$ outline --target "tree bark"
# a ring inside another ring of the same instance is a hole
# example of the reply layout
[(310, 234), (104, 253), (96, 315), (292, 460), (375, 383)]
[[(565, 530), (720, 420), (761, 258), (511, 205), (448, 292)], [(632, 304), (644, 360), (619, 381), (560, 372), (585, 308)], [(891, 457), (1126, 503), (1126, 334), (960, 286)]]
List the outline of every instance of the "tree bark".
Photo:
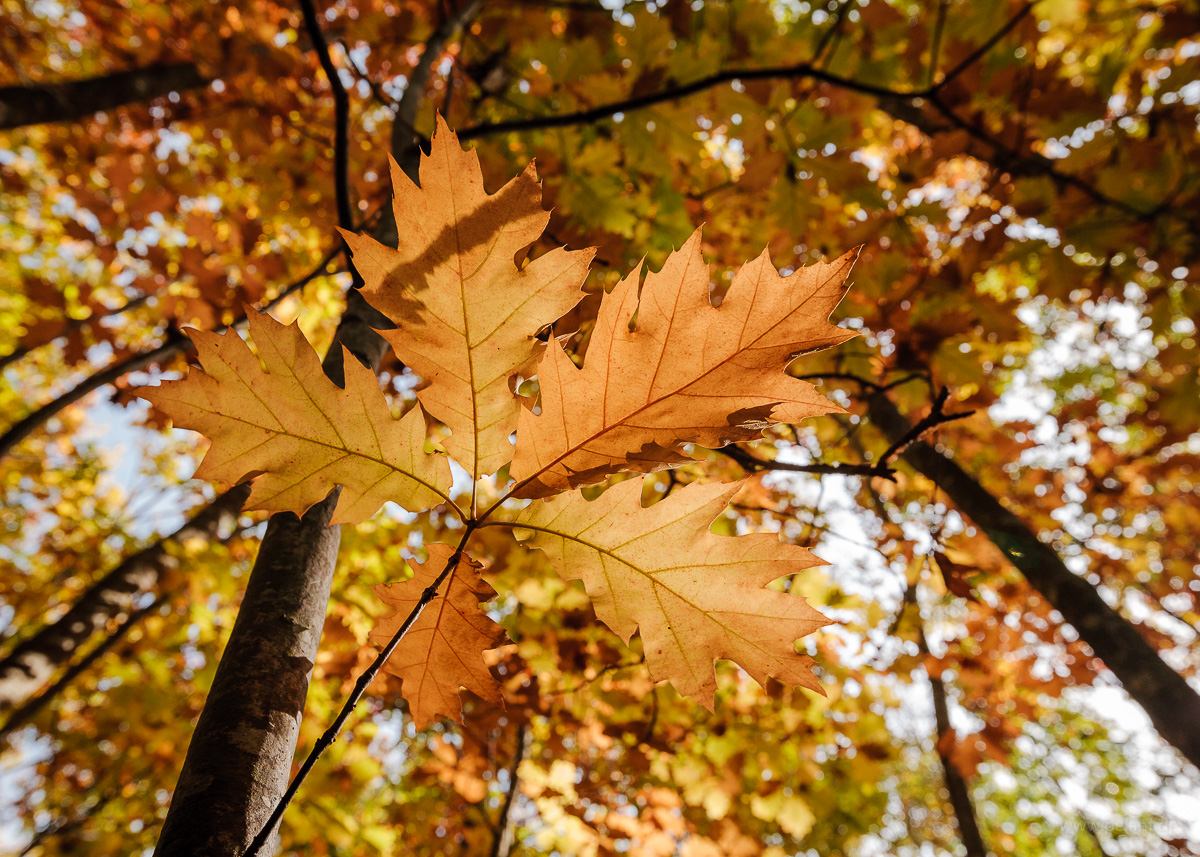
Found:
[[(1039, 539), (1034, 531), (952, 460), (922, 441), (911, 444), (900, 456), (918, 472), (938, 485), (961, 511), (976, 524), (1025, 577), (1073, 627), (1123, 685), (1131, 698), (1141, 705), (1162, 737), (1200, 768), (1200, 695), (1168, 665), (1130, 623), (1108, 605), (1090, 583), (1071, 572), (1054, 550)], [(884, 393), (876, 393), (868, 399), (868, 416), (890, 440), (905, 436), (910, 425)]]
[(127, 104), (158, 98), (172, 93), (207, 86), (212, 80), (201, 73), (195, 64), (190, 63), (158, 64), (83, 80), (11, 86), (0, 88), (0, 130), (38, 124), (78, 119)]
[(322, 631), (340, 537), (340, 527), (329, 525), (340, 488), (300, 518), (287, 512), (271, 517), (238, 616), (192, 738), (155, 853), (161, 857), (236, 857), (242, 853), (269, 816), (277, 798), (287, 786), (309, 682)]
[(70, 661), (78, 650), (92, 635), (120, 613), (129, 611), (137, 597), (156, 588), (163, 574), (175, 567), (178, 561), (168, 551), (170, 545), (193, 537), (212, 538), (225, 522), (239, 511), (249, 492), (249, 486), (238, 486), (224, 493), (197, 514), (177, 531), (126, 559), (87, 589), (64, 615), (19, 644), (0, 664), (0, 710), (23, 705), (62, 667)]
[[(340, 526), (328, 526), (340, 488), (302, 517), (280, 513), (271, 517), (231, 637), (218, 666), (214, 684), (193, 735), (155, 853), (156, 857), (226, 857), (243, 853), (266, 823), (287, 788), (310, 676), (318, 648), (340, 540)], [(367, 304), (356, 289), (351, 290), (335, 339), (324, 361), (325, 374), (338, 384), (344, 383), (342, 344), (365, 365), (376, 371), (388, 346), (373, 328), (390, 328), (390, 322)], [(410, 133), (434, 58), (440, 55), (445, 41), (477, 6), (473, 2), (448, 19), (428, 40), (419, 65), (414, 69), (394, 120), (393, 153), (405, 173), (418, 182), (419, 149)], [(386, 209), (375, 236), (396, 246), (395, 226)], [(277, 849), (277, 832), (272, 832), (265, 854)]]

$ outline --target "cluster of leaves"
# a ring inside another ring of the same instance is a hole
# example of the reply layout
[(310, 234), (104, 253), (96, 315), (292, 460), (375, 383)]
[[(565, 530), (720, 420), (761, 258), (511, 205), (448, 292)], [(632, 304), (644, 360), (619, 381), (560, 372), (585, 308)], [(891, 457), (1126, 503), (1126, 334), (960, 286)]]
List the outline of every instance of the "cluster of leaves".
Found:
[[(237, 334), (194, 333), (203, 371), (141, 394), (181, 426), (202, 432), (213, 441), (196, 475), (233, 485), (254, 476), (248, 508), (301, 513), (340, 487), (333, 523), (360, 523), (391, 499), (410, 511), (454, 512), (465, 528), (457, 546), (432, 543), (410, 582), (385, 588), (381, 596), (397, 611), (374, 635), (382, 642), (407, 631), (389, 668), (403, 679), (405, 697), (419, 727), (439, 713), (460, 719), (459, 687), (499, 704), (501, 689), (484, 664), (484, 651), (498, 646), (503, 632), (479, 607), (493, 596), (467, 552), (476, 529), (505, 525), (527, 544), (544, 550), (567, 579), (582, 579), (600, 618), (626, 642), (640, 629), (649, 672), (711, 708), (716, 688), (713, 660), (731, 658), (758, 679), (821, 687), (792, 642), (826, 623), (803, 599), (764, 588), (820, 561), (770, 535), (714, 536), (707, 531), (742, 485), (692, 485), (644, 510), (641, 480), (623, 481), (590, 502), (579, 489), (621, 472), (651, 472), (684, 462), (689, 444), (715, 446), (756, 437), (765, 426), (838, 410), (807, 383), (784, 373), (794, 358), (853, 336), (825, 320), (842, 296), (852, 257), (780, 277), (765, 254), (741, 269), (717, 307), (710, 300), (710, 275), (696, 234), (654, 274), (636, 269), (603, 298), (582, 369), (572, 362), (553, 334), (545, 345), (536, 335), (577, 305), (592, 252), (561, 249), (522, 259), (548, 220), (532, 166), (494, 194), (487, 195), (477, 160), (440, 121), (429, 154), (421, 158), (420, 187), (393, 167), (398, 248), (347, 233), (366, 298), (396, 326), (383, 334), (399, 357), (420, 376), (419, 406), (396, 420), (372, 373), (347, 352), (344, 389), (327, 380), (315, 353), (296, 327), (251, 314), (257, 358)], [(449, 428), (441, 451), (426, 452), (426, 412)], [(468, 473), (472, 488), (456, 502), (449, 459)], [(480, 511), (480, 480), (504, 468), (509, 479), (490, 481), (496, 496)], [(538, 412), (519, 395), (522, 374), (537, 377)], [(507, 500), (549, 497), (511, 514)], [(444, 583), (446, 595), (421, 614), (421, 609)]]

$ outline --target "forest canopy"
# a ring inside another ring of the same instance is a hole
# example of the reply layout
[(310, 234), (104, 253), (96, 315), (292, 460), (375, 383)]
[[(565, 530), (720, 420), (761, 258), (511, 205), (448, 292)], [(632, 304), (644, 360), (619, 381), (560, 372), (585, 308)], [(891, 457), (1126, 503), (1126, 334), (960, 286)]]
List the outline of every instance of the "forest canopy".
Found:
[(17, 853), (634, 855), (965, 854), (1185, 855), (1200, 850), (1200, 558), (1200, 353), (1200, 11), (1178, 2), (785, 0), (466, 0), (41, 1), (0, 6), (0, 400), (0, 851)]

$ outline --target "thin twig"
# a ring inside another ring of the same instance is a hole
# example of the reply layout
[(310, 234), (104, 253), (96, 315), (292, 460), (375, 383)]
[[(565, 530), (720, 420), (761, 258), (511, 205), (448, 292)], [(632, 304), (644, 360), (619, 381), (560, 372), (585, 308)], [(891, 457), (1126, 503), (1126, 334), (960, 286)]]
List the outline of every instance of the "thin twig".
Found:
[(848, 463), (826, 464), (821, 463), (803, 464), (760, 459), (741, 447), (732, 444), (718, 450), (747, 470), (753, 472), (766, 470), (824, 475), (853, 475), (871, 478), (878, 477), (895, 482), (895, 471), (883, 462), (872, 464), (860, 464)]
[(1021, 22), (1041, 0), (1033, 0), (1025, 5), (990, 37), (978, 46), (975, 50), (956, 65), (936, 84), (927, 88), (931, 94), (935, 94), (980, 60)]
[(515, 751), (508, 770), (509, 780), (497, 823), (493, 828), (494, 834), (490, 857), (508, 857), (513, 839), (510, 817), (511, 809), (515, 799), (520, 780), (518, 769), (527, 752), (528, 734), (528, 725), (522, 722), (517, 730)]
[(949, 0), (939, 0), (936, 15), (930, 51), (930, 60), (928, 69), (927, 86), (934, 86), (937, 74), (937, 68), (939, 61), (941, 44)]
[(77, 330), (85, 328), (106, 320), (112, 320), (124, 313), (143, 305), (152, 297), (154, 293), (141, 293), (120, 306), (102, 313), (97, 313), (83, 319), (71, 318), (64, 320), (62, 330), (45, 341), (30, 345), (19, 346), (8, 354), (0, 358), (0, 370), (23, 358), (33, 351), (57, 339), (67, 336)]
[[(896, 471), (888, 463), (911, 444), (935, 427), (974, 415), (974, 410), (949, 414), (944, 412), (944, 407), (949, 398), (949, 389), (944, 386), (934, 400), (930, 413), (913, 426), (905, 435), (890, 446), (876, 462), (869, 464), (842, 463), (830, 464), (819, 463), (801, 464), (761, 459), (734, 443), (717, 450), (752, 472), (767, 470), (825, 475), (852, 475), (896, 481)], [(832, 377), (856, 381), (875, 393), (883, 391), (882, 386), (858, 377), (841, 373), (825, 373), (824, 377)]]
[(286, 809), (319, 758), (334, 742), (367, 689), (401, 641), (415, 623), (426, 606), (437, 597), (439, 589), (459, 565), (467, 542), (476, 527), (472, 521), (467, 527), (454, 552), (449, 558), (444, 569), (422, 593), (420, 598), (388, 643), (360, 676), (335, 719), (318, 740), (284, 793), (275, 806), (269, 818), (244, 853), (242, 857), (255, 857), (267, 842)]
[(902, 437), (891, 445), (881, 457), (880, 462), (884, 464), (932, 429), (943, 424), (968, 417), (974, 414), (974, 410), (949, 414), (944, 413), (944, 407), (949, 397), (949, 391), (948, 387), (943, 386), (933, 402), (930, 413), (919, 421)]

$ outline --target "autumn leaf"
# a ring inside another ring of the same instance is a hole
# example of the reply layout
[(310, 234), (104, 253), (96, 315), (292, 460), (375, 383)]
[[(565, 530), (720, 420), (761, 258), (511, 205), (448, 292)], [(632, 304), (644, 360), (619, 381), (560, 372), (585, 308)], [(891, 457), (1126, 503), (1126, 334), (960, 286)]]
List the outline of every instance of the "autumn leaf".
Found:
[(401, 360), (429, 384), (416, 394), (429, 413), (452, 429), (444, 447), (474, 477), (493, 473), (513, 457), (510, 435), (516, 429), (519, 404), (510, 387), (514, 375), (533, 364), (542, 347), (535, 335), (578, 303), (593, 252), (557, 248), (522, 266), (515, 259), (541, 235), (548, 221), (533, 164), (493, 195), (486, 194), (477, 154), (460, 148), (457, 137), (440, 117), (429, 155), (422, 155), (419, 188), (392, 162), (392, 176), (399, 243), (395, 251), (366, 236), (344, 233), (369, 302), (400, 326), (382, 333)]
[(186, 379), (143, 390), (141, 395), (173, 419), (175, 426), (200, 431), (213, 441), (194, 476), (233, 485), (255, 476), (247, 508), (301, 513), (327, 496), (336, 485), (344, 486), (332, 522), (357, 523), (369, 518), (388, 499), (416, 512), (446, 500), (452, 479), (445, 457), (424, 453), (426, 427), (419, 407), (396, 421), (374, 375), (347, 352), (345, 356), (345, 390), (326, 378), (316, 354), (295, 324), (286, 326), (264, 314), (249, 311), (250, 331), (263, 362), (236, 333), (190, 332), (204, 371), (192, 371)]
[(650, 472), (687, 460), (681, 449), (689, 442), (713, 447), (756, 438), (767, 424), (841, 411), (807, 383), (783, 373), (794, 357), (839, 343), (856, 335), (826, 321), (842, 296), (855, 253), (781, 277), (764, 253), (740, 269), (719, 308), (711, 305), (709, 270), (702, 258), (699, 229), (670, 257), (660, 272), (648, 274), (639, 294), (640, 267), (604, 297), (582, 370), (552, 341), (538, 367), (542, 413), (521, 411), (512, 474), (517, 483), (515, 497), (540, 497), (599, 481), (609, 474), (626, 470)]
[[(503, 629), (483, 613), (479, 604), (495, 597), (495, 591), (479, 576), (480, 564), (463, 554), (440, 596), (422, 612), (392, 654), (385, 668), (402, 680), (402, 692), (418, 730), (441, 714), (462, 723), (461, 687), (494, 704), (502, 705), (501, 687), (486, 667), (482, 652), (499, 646), (506, 639)], [(380, 620), (370, 635), (372, 642), (385, 647), (420, 600), (424, 589), (435, 582), (455, 552), (450, 545), (435, 543), (427, 545), (428, 559), (424, 564), (409, 562), (415, 576), (408, 582), (375, 586), (376, 595), (396, 611)]]
[(713, 709), (716, 684), (713, 663), (717, 657), (733, 660), (764, 685), (768, 677), (820, 691), (808, 657), (796, 653), (793, 641), (830, 623), (802, 598), (764, 588), (768, 583), (806, 568), (825, 564), (804, 548), (780, 543), (776, 535), (758, 534), (730, 537), (714, 535), (708, 528), (742, 485), (717, 483), (688, 485), (647, 509), (640, 506), (642, 478), (618, 483), (589, 503), (578, 490), (532, 504), (518, 514), (516, 537), (546, 552), (564, 579), (582, 579), (599, 618), (626, 642), (639, 629), (652, 678), (670, 681), (678, 691)]

